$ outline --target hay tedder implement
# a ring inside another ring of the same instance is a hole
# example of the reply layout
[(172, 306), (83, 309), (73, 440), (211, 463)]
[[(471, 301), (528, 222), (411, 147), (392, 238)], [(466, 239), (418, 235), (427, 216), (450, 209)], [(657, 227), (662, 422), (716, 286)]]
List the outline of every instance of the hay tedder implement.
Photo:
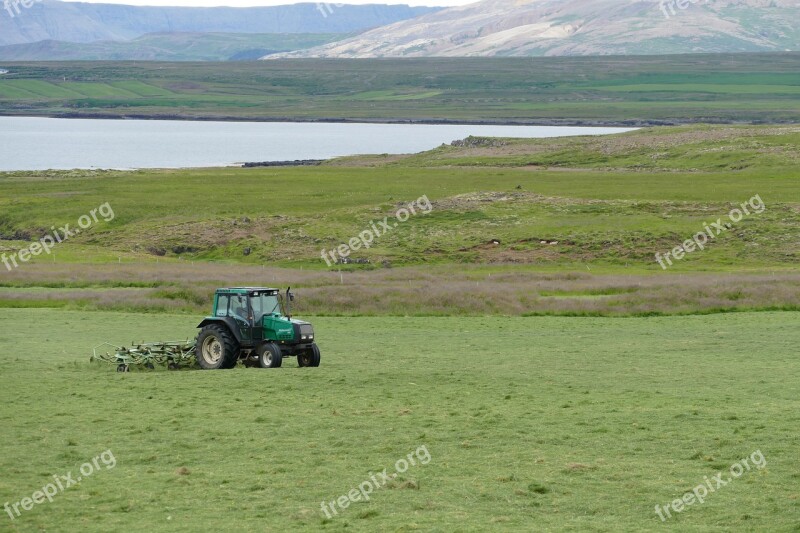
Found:
[[(132, 366), (154, 369), (156, 365), (166, 365), (171, 371), (188, 366), (197, 366), (203, 369), (231, 369), (241, 362), (246, 366), (259, 366), (263, 368), (280, 368), (283, 358), (295, 356), (299, 367), (318, 367), (320, 363), (320, 351), (315, 342), (314, 329), (310, 323), (292, 318), (290, 308), (294, 295), (287, 289), (285, 299), (278, 289), (245, 287), (216, 289), (212, 313), (201, 321), (199, 335), (193, 340), (144, 343), (133, 343), (130, 348), (107, 343), (100, 344), (93, 349), (92, 361), (100, 361), (116, 365), (118, 372), (128, 372)], [(113, 354), (109, 349), (102, 354), (102, 347), (113, 348)]]
[[(119, 346), (108, 343), (104, 343), (95, 347), (91, 359), (117, 365), (117, 372), (128, 372), (131, 366), (135, 365), (154, 370), (155, 365), (166, 365), (169, 370), (176, 370), (184, 366), (196, 365), (195, 352), (196, 340), (187, 340), (185, 341), (176, 341), (132, 344), (131, 348)], [(104, 347), (114, 348), (114, 354), (107, 350), (104, 354), (97, 351)]]

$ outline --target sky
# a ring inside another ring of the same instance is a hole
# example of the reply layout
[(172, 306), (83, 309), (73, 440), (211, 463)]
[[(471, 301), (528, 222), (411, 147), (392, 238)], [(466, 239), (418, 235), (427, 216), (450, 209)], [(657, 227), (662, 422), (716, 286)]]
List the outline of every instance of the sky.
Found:
[[(80, 0), (84, 2), (121, 4), (132, 5), (163, 6), (202, 7), (224, 6), (241, 7), (270, 6), (300, 3), (289, 0)], [(367, 0), (347, 0), (345, 4), (406, 4), (414, 6), (452, 6), (469, 4), (476, 0)], [(335, 0), (329, 4), (337, 5)]]

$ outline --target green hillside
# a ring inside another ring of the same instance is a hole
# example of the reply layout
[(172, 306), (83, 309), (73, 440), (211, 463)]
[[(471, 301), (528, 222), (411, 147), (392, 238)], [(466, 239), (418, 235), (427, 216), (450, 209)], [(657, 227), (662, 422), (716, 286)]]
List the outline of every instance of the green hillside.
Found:
[(0, 114), (103, 117), (225, 118), (241, 120), (331, 120), (504, 122), (554, 124), (649, 124), (703, 122), (800, 122), (800, 53), (779, 54), (695, 55), (646, 57), (477, 58), (384, 60), (287, 60), (224, 63), (60, 62), (2, 63), (10, 72), (0, 78)]
[[(797, 179), (800, 132), (796, 126), (766, 127), (696, 126), (640, 130), (622, 135), (535, 140), (470, 139), (416, 155), (343, 158), (315, 167), (206, 169), (126, 172), (98, 171), (4, 173), (0, 179), (5, 194), (0, 201), (0, 252), (13, 253), (57, 223), (68, 223), (108, 201), (116, 217), (81, 234), (0, 279), (6, 285), (5, 306), (31, 297), (42, 305), (85, 305), (117, 308), (201, 310), (206, 306), (210, 287), (223, 281), (246, 282), (252, 276), (308, 288), (305, 306), (317, 313), (481, 314), (485, 313), (628, 314), (675, 313), (737, 309), (792, 309), (800, 304), (798, 277), (800, 190)], [(751, 213), (713, 235), (707, 245), (667, 264), (656, 260), (720, 220), (749, 202)], [(373, 227), (380, 230), (368, 248), (362, 246), (347, 257), (357, 264), (335, 264), (342, 255), (321, 257)], [(398, 211), (423, 196), (430, 201), (428, 214), (419, 209), (404, 222), (396, 218)], [(138, 298), (115, 299), (115, 290), (134, 288)], [(43, 284), (59, 290), (33, 294), (27, 290)], [(73, 282), (76, 268), (91, 282)], [(381, 230), (376, 221), (384, 221), (392, 227)], [(120, 262), (140, 265), (120, 270)], [(417, 279), (404, 287), (398, 279)]]

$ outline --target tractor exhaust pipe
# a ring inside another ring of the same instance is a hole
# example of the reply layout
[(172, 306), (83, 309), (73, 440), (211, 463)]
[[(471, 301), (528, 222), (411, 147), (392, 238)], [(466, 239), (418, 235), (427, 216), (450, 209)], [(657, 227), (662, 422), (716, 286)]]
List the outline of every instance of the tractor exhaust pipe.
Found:
[(291, 319), (291, 301), (293, 300), (294, 296), (290, 291), (291, 286), (290, 288), (289, 286), (286, 291), (286, 306), (287, 318)]

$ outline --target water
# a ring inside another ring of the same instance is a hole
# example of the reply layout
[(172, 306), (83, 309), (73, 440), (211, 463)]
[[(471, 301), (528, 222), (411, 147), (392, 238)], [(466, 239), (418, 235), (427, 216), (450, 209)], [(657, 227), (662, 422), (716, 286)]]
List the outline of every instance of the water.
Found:
[(16, 117), (0, 117), (0, 171), (88, 168), (110, 168), (119, 169), (205, 167), (224, 166), (246, 162), (281, 161), (304, 159), (323, 159), (354, 154), (413, 153), (423, 151), (470, 135), (485, 136), (537, 138), (564, 136), (615, 133), (631, 130), (622, 128), (461, 125), (412, 125), (345, 123), (272, 123), (71, 119)]

